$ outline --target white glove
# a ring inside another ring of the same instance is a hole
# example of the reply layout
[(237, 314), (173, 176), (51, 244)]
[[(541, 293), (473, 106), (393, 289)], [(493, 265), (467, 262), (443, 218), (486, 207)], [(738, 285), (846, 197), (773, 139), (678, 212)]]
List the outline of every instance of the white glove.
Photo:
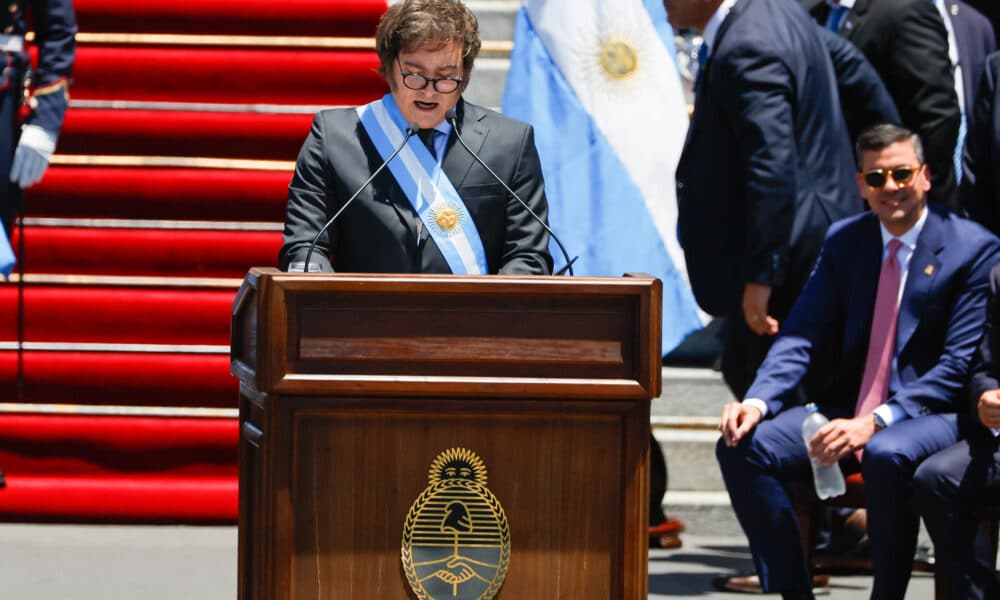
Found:
[(29, 124), (23, 126), (20, 141), (16, 149), (10, 173), (10, 181), (19, 185), (23, 190), (35, 184), (41, 179), (48, 165), (56, 145), (56, 135), (52, 134), (39, 126)]

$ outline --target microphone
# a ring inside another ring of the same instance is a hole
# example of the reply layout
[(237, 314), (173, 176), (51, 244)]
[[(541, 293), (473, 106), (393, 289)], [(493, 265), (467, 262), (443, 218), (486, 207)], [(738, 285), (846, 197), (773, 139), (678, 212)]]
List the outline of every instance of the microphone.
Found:
[(410, 138), (418, 132), (420, 126), (415, 122), (410, 122), (407, 126), (405, 138), (395, 149), (389, 157), (385, 159), (371, 175), (349, 198), (342, 206), (324, 225), (315, 236), (311, 242), (305, 257), (305, 262), (303, 272), (309, 273), (310, 259), (317, 246), (319, 238), (326, 232), (345, 210), (355, 199), (387, 166), (391, 161), (405, 146)]
[(445, 118), (452, 126), (455, 132), (456, 138), (471, 156), (519, 203), (524, 207), (527, 211), (546, 231), (556, 243), (563, 255), (566, 265), (555, 274), (562, 275), (568, 271), (570, 276), (574, 275), (572, 265), (578, 257), (570, 259), (567, 251), (552, 229), (530, 208), (528, 204), (524, 201), (469, 147), (461, 136), (459, 130), (456, 111), (452, 109), (446, 113)]

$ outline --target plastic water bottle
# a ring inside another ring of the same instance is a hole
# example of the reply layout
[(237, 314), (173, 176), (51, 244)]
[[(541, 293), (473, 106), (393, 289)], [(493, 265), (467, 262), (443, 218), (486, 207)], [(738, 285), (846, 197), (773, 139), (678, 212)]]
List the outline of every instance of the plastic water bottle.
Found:
[[(846, 491), (845, 481), (838, 463), (827, 466), (822, 464), (815, 458), (811, 458), (815, 489), (818, 498), (825, 499), (843, 495)], [(806, 404), (807, 415), (802, 424), (802, 436), (807, 449), (810, 441), (816, 432), (828, 422), (827, 418), (818, 411), (818, 407), (813, 403)]]

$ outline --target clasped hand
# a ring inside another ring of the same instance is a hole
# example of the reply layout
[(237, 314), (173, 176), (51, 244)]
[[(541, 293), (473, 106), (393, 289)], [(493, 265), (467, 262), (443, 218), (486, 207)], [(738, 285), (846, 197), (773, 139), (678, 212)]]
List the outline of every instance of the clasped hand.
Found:
[(981, 396), (978, 402), (977, 411), (979, 418), (983, 425), (991, 429), (996, 429), (1000, 428), (1000, 389), (986, 390)]
[(864, 447), (876, 431), (874, 418), (871, 414), (847, 419), (834, 419), (819, 429), (810, 441), (808, 445), (809, 456), (824, 465), (832, 465), (848, 454)]

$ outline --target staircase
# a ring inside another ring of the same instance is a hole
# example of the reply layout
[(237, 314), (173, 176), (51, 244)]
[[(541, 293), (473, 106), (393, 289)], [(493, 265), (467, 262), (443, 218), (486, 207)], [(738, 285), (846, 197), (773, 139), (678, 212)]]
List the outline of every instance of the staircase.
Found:
[[(19, 291), (15, 281), (0, 285), (0, 464), (7, 486), (0, 490), (0, 520), (153, 522), (235, 522), (237, 511), (237, 381), (229, 375), (229, 329), (232, 299), (249, 266), (276, 264), (287, 185), (297, 152), (319, 107), (364, 103), (385, 93), (370, 38), (385, 0), (294, 0), (279, 4), (257, 0), (203, 0), (199, 2), (75, 0), (80, 31), (71, 102), (56, 156), (43, 182), (26, 196), (27, 215), (24, 221), (23, 360), (17, 354)], [(15, 386), (21, 371), (24, 388)]]

